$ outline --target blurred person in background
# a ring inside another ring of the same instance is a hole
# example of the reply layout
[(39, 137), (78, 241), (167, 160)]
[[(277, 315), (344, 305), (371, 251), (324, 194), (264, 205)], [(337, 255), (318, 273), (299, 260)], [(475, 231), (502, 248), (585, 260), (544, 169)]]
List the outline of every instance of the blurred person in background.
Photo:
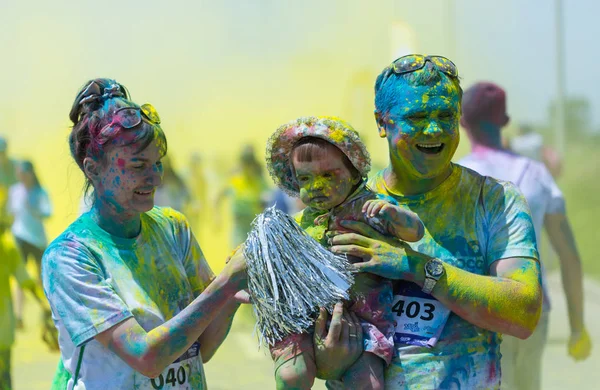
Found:
[(0, 187), (5, 188), (7, 192), (9, 187), (17, 182), (16, 171), (16, 160), (9, 158), (7, 148), (9, 147), (5, 138), (0, 136)]
[(53, 388), (84, 389), (184, 388), (207, 389), (203, 366), (212, 357), (227, 335), (234, 315), (240, 304), (235, 294), (247, 286), (245, 261), (240, 251), (232, 255), (221, 273), (214, 276), (184, 216), (173, 209), (154, 207), (154, 191), (161, 183), (163, 174), (162, 159), (167, 154), (167, 141), (157, 111), (149, 103), (140, 106), (131, 101), (126, 87), (110, 79), (94, 79), (85, 84), (77, 94), (69, 116), (73, 124), (69, 140), (71, 155), (86, 177), (86, 189), (92, 188), (93, 205), (49, 245), (42, 260), (43, 287), (51, 307), (53, 320), (58, 330), (61, 356)]
[[(47, 245), (47, 239), (43, 221), (52, 216), (52, 207), (47, 191), (41, 186), (33, 165), (30, 161), (21, 161), (16, 164), (16, 175), (18, 182), (10, 187), (8, 199), (8, 211), (14, 219), (10, 230), (14, 236), (21, 258), (25, 265), (31, 257), (35, 261), (37, 274), (36, 278), (38, 283), (41, 284), (40, 272), (42, 255)], [(16, 309), (18, 326), (23, 327), (22, 318), (24, 295), (22, 289), (17, 289), (16, 298)]]
[[(0, 136), (0, 231), (3, 235), (6, 231), (10, 234), (10, 227), (12, 224), (12, 216), (8, 211), (8, 204), (9, 188), (17, 182), (16, 173), (16, 167), (17, 161), (8, 157), (8, 142), (4, 137)], [(17, 329), (23, 329), (22, 311), (23, 305), (18, 303), (23, 301), (22, 292), (18, 288), (16, 292), (17, 298), (17, 304), (15, 306), (16, 325)], [(6, 241), (14, 244), (14, 240), (10, 240)]]
[(154, 202), (156, 206), (163, 207), (170, 207), (186, 215), (189, 202), (191, 201), (189, 191), (181, 176), (177, 173), (169, 156), (165, 156), (162, 160), (163, 172), (163, 178), (162, 183), (158, 186), (154, 195)]
[(519, 127), (519, 134), (509, 139), (508, 148), (518, 154), (543, 163), (551, 174), (556, 179), (559, 177), (562, 170), (562, 160), (556, 151), (551, 147), (544, 145), (544, 141), (542, 135), (535, 131), (532, 126), (524, 124)]
[(293, 216), (300, 211), (305, 207), (301, 200), (292, 197), (280, 189), (277, 188), (268, 193), (268, 196), (265, 200), (267, 207), (274, 206), (279, 210), (285, 213)]
[(14, 312), (9, 280), (11, 276), (15, 278), (20, 288), (31, 292), (34, 298), (41, 305), (43, 317), (41, 339), (54, 351), (58, 350), (57, 332), (52, 323), (50, 309), (38, 281), (29, 275), (22, 260), (13, 238), (8, 229), (3, 228), (0, 234), (0, 390), (12, 390), (11, 371), (11, 353), (15, 338), (16, 318)]
[[(502, 128), (508, 124), (509, 118), (506, 112), (506, 95), (504, 90), (496, 84), (481, 81), (468, 89), (463, 95), (461, 123), (471, 140), (472, 152), (458, 163), (481, 174), (511, 182), (518, 186), (526, 198), (530, 208), (538, 243), (544, 227), (547, 232), (551, 243), (559, 256), (564, 290), (567, 300), (571, 334), (568, 344), (568, 353), (576, 360), (587, 359), (591, 349), (591, 342), (584, 324), (583, 287), (582, 267), (574, 237), (566, 214), (565, 203), (562, 193), (544, 164), (529, 157), (519, 155), (503, 148), (501, 141)], [(546, 285), (543, 282), (544, 290), (543, 312), (537, 327), (532, 336), (525, 341), (505, 334), (501, 345), (502, 359), (502, 382), (504, 388), (525, 390), (540, 389), (542, 354), (547, 341), (550, 304)], [(546, 278), (542, 271), (542, 282)]]
[(185, 175), (187, 184), (190, 191), (190, 201), (186, 215), (194, 232), (200, 237), (202, 229), (205, 225), (210, 217), (208, 203), (208, 181), (204, 169), (205, 169), (203, 159), (199, 152), (194, 152), (191, 156), (189, 161), (188, 170)]
[(250, 145), (246, 145), (241, 152), (239, 159), (239, 165), (234, 174), (224, 188), (220, 192), (216, 200), (216, 214), (215, 218), (218, 227), (222, 224), (219, 211), (222, 202), (226, 199), (230, 197), (231, 203), (233, 223), (231, 239), (231, 246), (235, 247), (245, 241), (248, 233), (251, 229), (251, 224), (257, 214), (261, 213), (265, 207), (265, 200), (269, 189), (265, 180), (262, 167), (255, 154), (254, 148)]

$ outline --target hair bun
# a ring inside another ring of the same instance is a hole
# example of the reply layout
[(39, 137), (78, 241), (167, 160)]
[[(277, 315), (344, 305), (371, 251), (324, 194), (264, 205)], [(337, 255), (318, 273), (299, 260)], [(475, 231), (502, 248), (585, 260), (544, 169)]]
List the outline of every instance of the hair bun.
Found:
[(93, 111), (99, 109), (101, 104), (108, 99), (117, 97), (128, 98), (126, 88), (112, 79), (95, 79), (88, 82), (85, 87), (81, 89), (76, 98), (69, 116), (74, 125), (80, 121), (82, 115)]

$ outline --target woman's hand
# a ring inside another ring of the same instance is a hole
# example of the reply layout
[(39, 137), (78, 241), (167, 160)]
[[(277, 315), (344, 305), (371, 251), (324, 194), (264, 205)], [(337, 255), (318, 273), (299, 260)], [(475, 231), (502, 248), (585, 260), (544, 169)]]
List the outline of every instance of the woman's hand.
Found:
[(355, 314), (344, 310), (342, 303), (337, 303), (334, 308), (329, 330), (325, 333), (328, 316), (326, 309), (321, 308), (319, 316), (316, 321), (314, 335), (315, 357), (317, 369), (317, 377), (321, 379), (340, 379), (348, 368), (359, 358), (363, 351), (363, 340), (362, 327), (358, 319)]
[(229, 277), (230, 281), (237, 289), (239, 291), (247, 288), (247, 266), (246, 261), (243, 254), (244, 250), (244, 246), (240, 244), (234, 251), (226, 260), (226, 265), (223, 272), (230, 276)]

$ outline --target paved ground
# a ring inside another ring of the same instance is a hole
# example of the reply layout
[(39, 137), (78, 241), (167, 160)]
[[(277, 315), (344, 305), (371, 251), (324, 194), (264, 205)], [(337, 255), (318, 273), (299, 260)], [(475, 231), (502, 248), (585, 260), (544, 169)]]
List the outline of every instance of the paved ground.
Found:
[[(550, 338), (544, 360), (544, 370), (543, 389), (555, 390), (572, 389), (600, 389), (600, 284), (589, 280), (585, 281), (586, 303), (586, 315), (587, 325), (596, 347), (590, 359), (582, 363), (576, 363), (569, 358), (566, 352), (566, 342), (568, 338), (568, 321), (566, 315), (566, 307), (558, 274), (550, 274), (549, 279), (550, 291), (554, 309), (551, 313)], [(257, 348), (257, 343), (251, 335), (252, 327), (240, 320), (235, 323), (230, 336), (213, 359), (206, 366), (208, 383), (211, 390), (266, 389), (273, 389), (272, 368), (270, 358)], [(18, 334), (17, 342), (13, 352), (13, 374), (15, 390), (48, 390), (55, 367), (58, 355), (49, 353), (44, 345), (38, 341), (37, 322), (38, 311), (34, 302), (28, 302), (26, 309), (26, 331)], [(318, 383), (314, 389), (324, 389), (323, 383)]]

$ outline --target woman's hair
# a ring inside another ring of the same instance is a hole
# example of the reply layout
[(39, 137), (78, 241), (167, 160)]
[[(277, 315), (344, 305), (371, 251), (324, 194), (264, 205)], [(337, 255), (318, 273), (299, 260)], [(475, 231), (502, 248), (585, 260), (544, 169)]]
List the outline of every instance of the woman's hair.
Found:
[(348, 169), (353, 178), (361, 176), (359, 172), (349, 159), (341, 150), (331, 143), (321, 138), (315, 137), (304, 137), (295, 143), (292, 149), (292, 159), (296, 159), (301, 162), (310, 162), (314, 159), (328, 155), (332, 147), (336, 149), (340, 152), (344, 166)]
[(376, 111), (382, 114), (387, 114), (392, 107), (405, 104), (401, 95), (397, 93), (397, 86), (403, 84), (413, 86), (433, 86), (444, 78), (447, 78), (455, 87), (461, 99), (463, 90), (460, 85), (460, 81), (458, 77), (451, 77), (444, 73), (436, 67), (428, 60), (422, 69), (407, 73), (401, 74), (396, 74), (387, 67), (377, 78), (375, 84), (375, 103)]
[(21, 171), (29, 173), (33, 178), (35, 187), (41, 187), (40, 183), (36, 174), (34, 166), (32, 162), (25, 160), (27, 161), (22, 161), (18, 163), (18, 166)]
[[(160, 126), (151, 124), (142, 120), (139, 125), (129, 129), (123, 128), (116, 124), (102, 131), (108, 125), (112, 122), (115, 112), (119, 109), (125, 107), (132, 107), (139, 108), (139, 106), (131, 101), (127, 90), (124, 85), (118, 83), (114, 80), (105, 78), (98, 78), (87, 82), (80, 90), (75, 99), (69, 115), (73, 125), (69, 139), (71, 155), (81, 170), (85, 173), (83, 161), (87, 156), (104, 163), (103, 157), (107, 147), (116, 143), (112, 142), (118, 139), (117, 145), (124, 146), (139, 143), (140, 151), (147, 147), (153, 140), (159, 139), (161, 147), (161, 154), (165, 156), (167, 149), (166, 138)], [(92, 184), (86, 174), (86, 182), (84, 191), (86, 195)], [(120, 137), (126, 133), (129, 137)]]

